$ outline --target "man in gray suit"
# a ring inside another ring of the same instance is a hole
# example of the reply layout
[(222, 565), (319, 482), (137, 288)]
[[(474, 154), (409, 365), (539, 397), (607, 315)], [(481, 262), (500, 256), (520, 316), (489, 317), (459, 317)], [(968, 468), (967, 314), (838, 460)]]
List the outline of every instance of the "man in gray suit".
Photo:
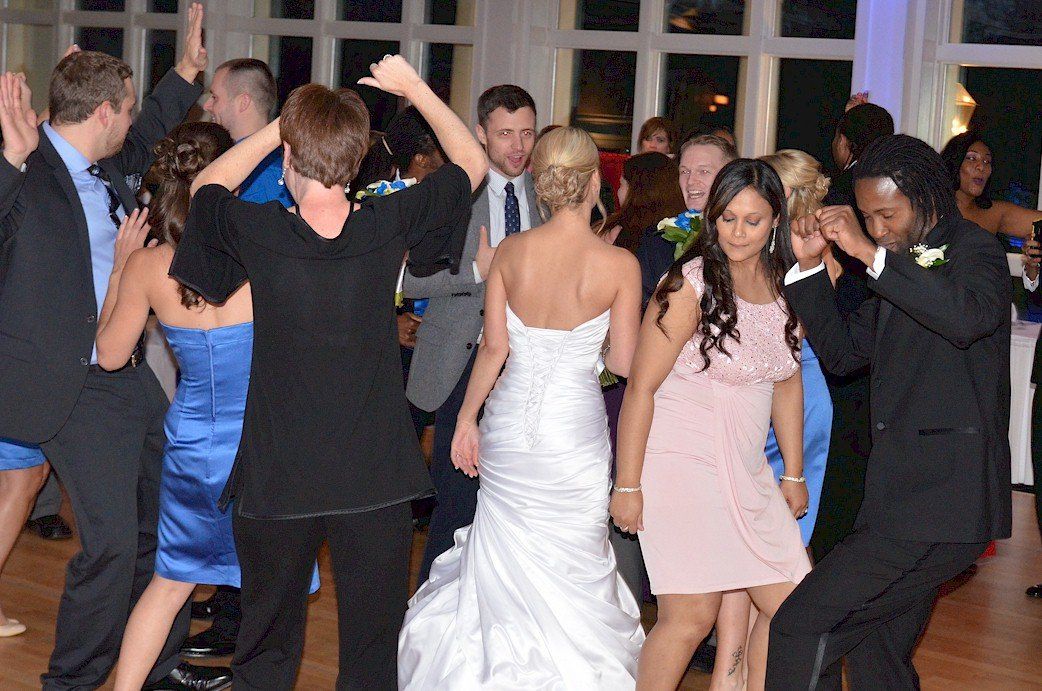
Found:
[(432, 479), (437, 492), (437, 504), (432, 515), (419, 581), (426, 581), (432, 560), (453, 545), (453, 532), (473, 522), (478, 482), (453, 468), (449, 455), (457, 417), (466, 391), (483, 324), (484, 281), (497, 245), (506, 236), (541, 224), (532, 178), (526, 169), (536, 136), (536, 110), (534, 100), (523, 88), (513, 85), (496, 85), (479, 96), (477, 136), (485, 148), (491, 165), (485, 184), (475, 193), (467, 238), (458, 275), (446, 270), (421, 279), (406, 273), (404, 284), (406, 298), (431, 298), (418, 331), (406, 392), (411, 403), (424, 410), (436, 411)]

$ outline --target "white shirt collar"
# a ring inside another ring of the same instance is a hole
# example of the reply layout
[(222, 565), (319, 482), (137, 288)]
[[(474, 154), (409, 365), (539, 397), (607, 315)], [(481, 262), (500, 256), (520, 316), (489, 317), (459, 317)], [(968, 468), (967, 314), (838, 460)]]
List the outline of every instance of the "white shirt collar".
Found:
[(525, 174), (524, 173), (512, 179), (507, 178), (494, 169), (490, 168), (488, 174), (488, 186), (491, 192), (499, 197), (505, 196), (505, 186), (507, 182), (513, 182), (514, 186), (515, 195), (521, 194), (524, 189), (523, 179)]

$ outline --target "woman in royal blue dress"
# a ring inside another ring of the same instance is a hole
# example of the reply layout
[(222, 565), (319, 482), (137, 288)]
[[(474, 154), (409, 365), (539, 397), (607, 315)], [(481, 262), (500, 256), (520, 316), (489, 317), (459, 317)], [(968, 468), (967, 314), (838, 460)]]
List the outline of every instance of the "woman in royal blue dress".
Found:
[[(804, 546), (809, 545), (817, 514), (829, 450), (833, 419), (833, 405), (822, 368), (809, 342), (804, 337), (801, 350), (801, 369), (804, 394), (803, 477), (808, 493), (807, 511), (796, 519)], [(717, 648), (712, 682), (714, 688), (739, 688), (744, 681), (744, 666), (749, 630), (751, 601), (743, 591), (724, 593), (717, 621)], [(820, 163), (803, 151), (787, 149), (760, 158), (777, 172), (783, 184), (789, 218), (796, 219), (813, 213), (822, 206), (822, 201), (829, 188), (829, 179), (823, 175)], [(783, 475), (784, 465), (772, 426), (768, 435), (765, 453), (777, 480)], [(825, 256), (826, 267), (834, 284), (842, 270), (830, 253)]]
[[(47, 477), (48, 469), (44, 455), (38, 446), (0, 438), (0, 574), (28, 516), (37, 495)], [(0, 638), (18, 635), (26, 631), (26, 626), (17, 620), (5, 616), (0, 608)]]
[[(180, 382), (165, 420), (166, 444), (162, 472), (155, 574), (129, 617), (115, 674), (115, 689), (141, 689), (174, 620), (197, 584), (240, 586), (240, 571), (232, 535), (230, 511), (220, 509), (217, 504), (228, 478), (241, 436), (253, 343), (252, 300), (248, 283), (219, 305), (207, 303), (196, 293), (167, 276), (188, 213), (190, 184), (198, 172), (234, 145), (226, 129), (213, 123), (184, 123), (157, 145), (153, 173), (160, 183), (149, 211), (131, 214), (118, 233), (109, 290), (99, 321), (97, 343), (99, 364), (106, 369), (120, 368), (129, 357), (151, 311), (155, 312), (179, 364)], [(151, 222), (162, 243), (142, 247)]]

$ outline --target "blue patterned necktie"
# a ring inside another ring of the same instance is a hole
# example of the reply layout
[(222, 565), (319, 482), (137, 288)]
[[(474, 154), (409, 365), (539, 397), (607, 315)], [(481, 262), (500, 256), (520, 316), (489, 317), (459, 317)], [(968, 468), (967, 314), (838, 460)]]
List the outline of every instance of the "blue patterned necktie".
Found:
[(507, 182), (505, 186), (506, 199), (505, 200), (505, 235), (509, 236), (521, 231), (519, 205), (518, 200), (514, 192), (514, 186), (512, 182)]

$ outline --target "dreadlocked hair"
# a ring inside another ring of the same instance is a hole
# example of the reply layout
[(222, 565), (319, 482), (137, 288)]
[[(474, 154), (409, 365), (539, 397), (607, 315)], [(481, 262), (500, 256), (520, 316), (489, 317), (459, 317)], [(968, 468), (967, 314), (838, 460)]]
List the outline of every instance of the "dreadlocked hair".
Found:
[(930, 146), (923, 141), (909, 135), (899, 134), (879, 138), (867, 146), (857, 166), (853, 167), (853, 181), (871, 178), (889, 178), (894, 182), (902, 194), (908, 198), (922, 229), (929, 229), (932, 221), (958, 213), (956, 200), (953, 192), (951, 175), (941, 156)]
[[(774, 297), (783, 296), (784, 274), (796, 262), (792, 249), (784, 188), (778, 175), (772, 167), (763, 161), (748, 159), (738, 159), (729, 163), (719, 172), (710, 190), (704, 214), (703, 229), (694, 243), (670, 268), (654, 296), (660, 310), (655, 323), (665, 333), (662, 320), (669, 307), (669, 296), (681, 289), (684, 281), (682, 270), (685, 264), (698, 256), (702, 256), (705, 290), (700, 299), (700, 320), (697, 331), (702, 339), (699, 348), (704, 364), (703, 371), (710, 366), (710, 351), (714, 349), (729, 356), (726, 344), (728, 338), (740, 343), (741, 335), (737, 327), (737, 308), (729, 259), (720, 246), (716, 223), (733, 199), (745, 189), (752, 189), (770, 205), (773, 219), (777, 219), (777, 229), (773, 231), (774, 249), (770, 250), (771, 236), (767, 237), (760, 253), (760, 262)], [(799, 362), (800, 342), (797, 315), (787, 301), (783, 300), (786, 317), (784, 337), (794, 359)]]

